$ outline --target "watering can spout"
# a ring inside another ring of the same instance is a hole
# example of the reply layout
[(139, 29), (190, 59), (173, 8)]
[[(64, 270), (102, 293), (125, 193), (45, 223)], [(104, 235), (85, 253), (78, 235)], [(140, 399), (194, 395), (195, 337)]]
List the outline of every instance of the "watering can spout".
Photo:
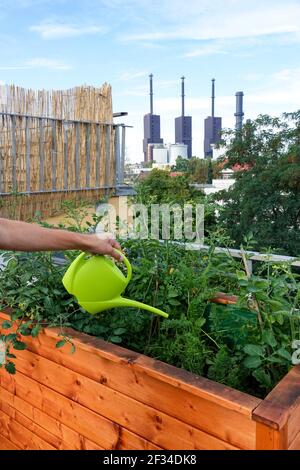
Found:
[(115, 299), (109, 300), (102, 302), (81, 302), (82, 307), (90, 313), (94, 314), (109, 309), (119, 307), (131, 307), (146, 310), (154, 314), (168, 318), (168, 314), (159, 309), (146, 304), (119, 296)]
[(120, 306), (129, 307), (133, 307), (135, 308), (147, 310), (152, 313), (163, 317), (168, 318), (168, 314), (159, 309), (141, 302), (125, 298), (120, 298), (120, 299), (122, 303)]

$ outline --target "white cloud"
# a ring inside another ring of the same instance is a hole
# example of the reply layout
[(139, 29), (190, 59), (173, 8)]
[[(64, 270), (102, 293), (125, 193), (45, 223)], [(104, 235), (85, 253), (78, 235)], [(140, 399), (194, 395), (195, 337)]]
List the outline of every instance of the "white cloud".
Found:
[(129, 81), (134, 80), (138, 78), (145, 77), (148, 75), (148, 72), (143, 70), (144, 71), (128, 72), (124, 72), (119, 76), (119, 80), (122, 81)]
[(222, 38), (240, 38), (265, 36), (279, 34), (291, 34), (298, 35), (300, 30), (300, 6), (299, 2), (287, 1), (283, 4), (272, 2), (260, 2), (260, 4), (256, 1), (247, 3), (238, 0), (227, 2), (227, 6), (219, 2), (210, 7), (202, 2), (193, 2), (193, 14), (191, 14), (190, 5), (183, 14), (178, 16), (178, 20), (172, 17), (173, 21), (165, 25), (164, 29), (157, 28), (155, 24), (149, 28), (149, 32), (139, 32), (123, 36), (123, 39), (129, 41), (137, 41), (182, 40), (206, 40)]
[(278, 72), (273, 75), (274, 80), (282, 82), (293, 82), (291, 83), (297, 82), (298, 86), (297, 86), (299, 89), (300, 85), (300, 66), (299, 68), (291, 69), (284, 69)]
[(89, 25), (85, 26), (81, 25), (70, 24), (58, 23), (52, 23), (46, 22), (41, 24), (37, 25), (30, 26), (30, 31), (37, 32), (44, 39), (60, 39), (65, 38), (76, 37), (86, 35), (103, 34), (108, 30), (101, 26)]
[(228, 53), (224, 50), (224, 46), (220, 44), (214, 43), (210, 44), (206, 44), (201, 47), (197, 47), (192, 50), (191, 50), (184, 55), (184, 57), (192, 58), (195, 57), (211, 55), (220, 54), (224, 54)]
[(26, 70), (42, 68), (46, 69), (59, 70), (70, 70), (72, 67), (69, 65), (57, 60), (45, 58), (33, 58), (17, 65), (0, 66), (0, 70), (4, 71), (15, 70)]

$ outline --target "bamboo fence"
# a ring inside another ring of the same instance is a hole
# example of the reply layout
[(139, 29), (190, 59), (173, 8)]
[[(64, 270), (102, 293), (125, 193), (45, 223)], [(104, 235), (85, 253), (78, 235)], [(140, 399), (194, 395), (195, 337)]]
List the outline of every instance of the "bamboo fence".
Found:
[[(26, 219), (34, 216), (37, 209), (42, 215), (49, 216), (58, 210), (58, 203), (66, 199), (79, 200), (83, 195), (88, 199), (103, 195), (103, 191), (113, 187), (115, 179), (115, 152), (119, 130), (113, 124), (111, 87), (106, 82), (101, 88), (85, 87), (77, 87), (69, 90), (35, 91), (13, 86), (0, 86), (0, 216)], [(82, 194), (70, 194), (73, 190)]]

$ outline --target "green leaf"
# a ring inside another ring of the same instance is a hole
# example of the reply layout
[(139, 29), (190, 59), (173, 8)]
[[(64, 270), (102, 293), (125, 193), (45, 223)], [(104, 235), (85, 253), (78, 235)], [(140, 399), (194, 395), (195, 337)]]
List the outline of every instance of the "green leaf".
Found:
[(5, 342), (13, 342), (17, 340), (17, 335), (15, 333), (11, 333), (7, 335), (4, 338)]
[(127, 332), (127, 329), (125, 328), (119, 327), (121, 328), (118, 328), (114, 330), (113, 331), (114, 335), (118, 336), (123, 334)]
[(169, 290), (168, 293), (168, 297), (169, 299), (172, 298), (178, 297), (179, 294), (177, 293), (179, 292), (173, 289), (171, 290)]
[(264, 356), (264, 350), (262, 346), (260, 346), (252, 344), (247, 344), (244, 348), (244, 352), (250, 356)]
[(262, 361), (260, 357), (258, 356), (248, 356), (244, 361), (244, 365), (246, 368), (253, 369), (257, 368), (261, 365)]
[(10, 353), (6, 353), (6, 355), (7, 357), (12, 359), (16, 359), (16, 356), (14, 354)]
[(278, 323), (278, 324), (282, 326), (284, 323), (284, 316), (281, 314), (276, 313), (276, 320)]
[(122, 342), (122, 338), (119, 336), (111, 336), (110, 338), (109, 336), (109, 341), (113, 343), (117, 343), (117, 344)]
[(274, 364), (283, 364), (284, 362), (283, 358), (274, 356), (274, 355), (267, 357), (266, 360), (271, 363)]
[(14, 311), (11, 316), (12, 321), (14, 321), (22, 317), (23, 316), (23, 312), (21, 311)]
[(8, 373), (14, 375), (16, 372), (16, 368), (14, 363), (10, 361), (5, 364), (5, 368)]
[(31, 332), (31, 336), (35, 338), (36, 337), (37, 337), (42, 328), (41, 325), (36, 325), (32, 328)]
[(13, 348), (17, 350), (25, 350), (27, 348), (26, 343), (17, 340), (13, 342)]
[(3, 329), (10, 329), (12, 327), (12, 323), (8, 321), (3, 321), (1, 326), (2, 326)]
[(173, 298), (169, 298), (168, 301), (169, 304), (173, 306), (177, 306), (180, 305), (180, 302), (177, 300)]
[(292, 361), (292, 357), (290, 353), (284, 348), (280, 348), (276, 353), (281, 357), (288, 360), (290, 362)]
[(18, 331), (19, 331), (19, 333), (23, 336), (30, 336), (31, 334), (31, 329), (29, 328), (24, 327), (20, 327)]
[(261, 369), (259, 369), (254, 371), (253, 370), (252, 374), (261, 385), (268, 389), (269, 388), (271, 387), (272, 383), (270, 376), (263, 370)]
[(247, 281), (247, 285), (248, 284), (248, 280), (245, 272), (240, 270), (237, 270), (236, 273), (236, 275), (239, 281), (240, 280)]
[(272, 347), (275, 347), (277, 344), (277, 342), (272, 331), (268, 330), (264, 330), (262, 334), (262, 338), (263, 342), (267, 344)]
[(60, 348), (64, 346), (66, 344), (66, 340), (64, 339), (59, 341), (58, 341), (55, 346), (56, 348)]

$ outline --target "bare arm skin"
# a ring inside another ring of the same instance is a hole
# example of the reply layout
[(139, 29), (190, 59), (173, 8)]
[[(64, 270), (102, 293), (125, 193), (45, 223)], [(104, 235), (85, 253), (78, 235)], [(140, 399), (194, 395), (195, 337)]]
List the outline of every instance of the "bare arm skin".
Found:
[(29, 251), (52, 251), (77, 249), (95, 254), (106, 254), (111, 256), (117, 260), (121, 259), (120, 255), (113, 248), (121, 249), (119, 244), (113, 238), (100, 239), (99, 236), (92, 234), (82, 234), (63, 230), (43, 228), (38, 225), (19, 221), (16, 221), (0, 218), (0, 249), (31, 252)]

